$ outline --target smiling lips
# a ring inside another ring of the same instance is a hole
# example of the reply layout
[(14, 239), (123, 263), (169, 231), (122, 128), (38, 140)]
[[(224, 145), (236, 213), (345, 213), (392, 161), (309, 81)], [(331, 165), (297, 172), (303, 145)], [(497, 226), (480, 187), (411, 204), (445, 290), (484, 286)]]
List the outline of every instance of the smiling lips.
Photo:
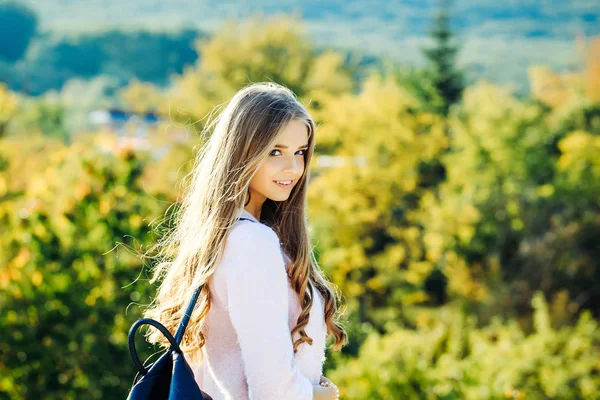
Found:
[(285, 181), (274, 181), (277, 185), (283, 188), (285, 188), (287, 189), (292, 187), (293, 180), (289, 180)]

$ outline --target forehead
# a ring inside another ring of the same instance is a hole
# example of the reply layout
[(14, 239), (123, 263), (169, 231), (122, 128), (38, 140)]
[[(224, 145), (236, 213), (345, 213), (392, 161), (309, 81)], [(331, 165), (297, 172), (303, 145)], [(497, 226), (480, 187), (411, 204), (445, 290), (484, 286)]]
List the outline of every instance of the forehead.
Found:
[(305, 122), (300, 120), (292, 120), (286, 125), (281, 129), (277, 138), (277, 144), (286, 145), (292, 147), (299, 147), (308, 144), (308, 128)]

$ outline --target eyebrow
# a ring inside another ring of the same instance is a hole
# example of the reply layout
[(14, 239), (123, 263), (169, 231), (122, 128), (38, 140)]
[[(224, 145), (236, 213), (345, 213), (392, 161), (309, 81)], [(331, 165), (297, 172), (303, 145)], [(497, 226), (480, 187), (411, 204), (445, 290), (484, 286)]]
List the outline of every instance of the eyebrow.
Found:
[[(287, 147), (289, 146), (278, 144), (276, 144), (275, 147), (279, 147), (285, 149), (289, 148)], [(308, 148), (308, 144), (307, 144), (305, 145), (304, 145), (300, 147), (299, 148), (299, 149)]]

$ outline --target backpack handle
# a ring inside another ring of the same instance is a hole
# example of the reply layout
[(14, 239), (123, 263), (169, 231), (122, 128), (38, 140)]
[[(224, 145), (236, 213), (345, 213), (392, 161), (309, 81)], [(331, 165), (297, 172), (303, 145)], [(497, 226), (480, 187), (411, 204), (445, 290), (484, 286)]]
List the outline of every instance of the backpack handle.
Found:
[(157, 321), (149, 318), (142, 318), (134, 323), (131, 328), (128, 335), (128, 344), (131, 357), (137, 369), (142, 376), (148, 372), (149, 368), (144, 367), (137, 353), (135, 346), (135, 335), (137, 331), (141, 326), (148, 325), (152, 326), (157, 329), (167, 338), (171, 345), (170, 348), (182, 355), (182, 352), (178, 344), (167, 328)]

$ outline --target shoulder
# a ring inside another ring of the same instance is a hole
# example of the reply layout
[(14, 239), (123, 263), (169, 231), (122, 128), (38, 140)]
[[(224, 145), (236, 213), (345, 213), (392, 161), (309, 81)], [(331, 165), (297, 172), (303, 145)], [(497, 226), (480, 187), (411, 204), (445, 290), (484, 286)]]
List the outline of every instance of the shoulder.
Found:
[(226, 241), (226, 249), (233, 250), (246, 250), (250, 251), (274, 249), (280, 249), (280, 241), (278, 236), (274, 230), (268, 226), (262, 223), (246, 221), (238, 221), (230, 231)]
[(238, 221), (231, 230), (226, 241), (221, 270), (225, 275), (227, 280), (234, 283), (244, 283), (260, 281), (262, 284), (269, 281), (273, 284), (273, 279), (284, 281), (286, 276), (285, 271), (285, 263), (281, 246), (278, 236), (273, 229), (261, 223), (245, 221)]

